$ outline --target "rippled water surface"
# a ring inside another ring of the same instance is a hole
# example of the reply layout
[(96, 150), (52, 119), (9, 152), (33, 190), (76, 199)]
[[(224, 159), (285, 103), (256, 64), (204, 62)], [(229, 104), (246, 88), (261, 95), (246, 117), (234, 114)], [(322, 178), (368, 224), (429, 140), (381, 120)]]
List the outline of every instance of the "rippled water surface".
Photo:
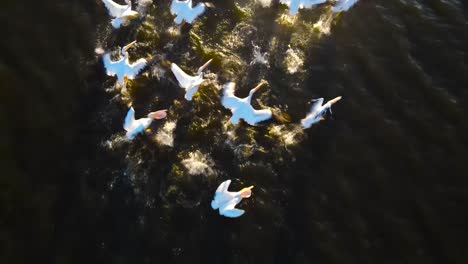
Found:
[[(0, 44), (0, 108), (1, 126), (0, 227), (1, 263), (198, 263), (468, 263), (468, 150), (467, 102), (468, 94), (468, 5), (462, 0), (361, 0), (349, 11), (336, 15), (330, 12), (331, 4), (301, 10), (297, 17), (291, 17), (286, 7), (275, 1), (213, 1), (214, 6), (192, 25), (176, 26), (169, 11), (170, 1), (140, 0), (137, 6), (141, 16), (127, 27), (114, 31), (102, 1), (58, 1), (6, 1), (0, 11), (3, 32)], [(221, 86), (230, 80), (237, 83), (237, 95), (244, 96), (263, 78), (269, 85), (255, 94), (253, 105), (270, 107), (276, 117), (255, 127), (244, 124), (235, 127), (228, 124), (230, 113), (220, 104)], [(118, 48), (134, 40), (139, 42), (129, 51), (131, 61), (144, 56), (151, 64), (123, 90), (105, 72), (101, 59), (103, 51), (117, 54)], [(253, 195), (238, 206), (247, 212), (238, 219), (223, 218), (209, 207), (216, 187), (226, 179), (232, 179), (233, 190), (254, 184)], [(137, 119), (150, 111), (168, 108), (168, 119), (154, 122), (149, 131), (131, 142), (126, 139), (122, 124), (129, 105), (135, 107)], [(186, 101), (170, 70), (171, 61), (192, 74), (210, 57), (214, 60), (208, 69), (205, 82), (191, 101)], [(306, 131), (299, 126), (314, 98), (331, 98), (343, 96), (326, 120)]]

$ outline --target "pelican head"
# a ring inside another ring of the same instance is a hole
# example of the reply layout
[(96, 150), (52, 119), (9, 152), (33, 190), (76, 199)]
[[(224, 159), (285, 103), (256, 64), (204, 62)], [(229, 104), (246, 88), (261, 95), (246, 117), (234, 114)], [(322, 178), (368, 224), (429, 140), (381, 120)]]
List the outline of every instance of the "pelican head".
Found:
[(127, 50), (135, 44), (136, 44), (136, 40), (128, 44), (121, 49), (122, 53), (123, 54), (127, 54)]
[(243, 189), (239, 191), (239, 194), (241, 198), (249, 198), (251, 196), (252, 192), (251, 189), (255, 186), (248, 186), (250, 187), (243, 188)]
[(267, 82), (263, 81), (261, 81), (256, 87), (251, 90), (250, 90), (248, 98), (248, 102), (250, 102), (253, 95), (256, 91), (257, 91), (263, 86), (267, 84)]
[(167, 109), (163, 109), (165, 110), (161, 110), (149, 113), (148, 116), (148, 118), (151, 118), (156, 120), (160, 119), (164, 119), (167, 115)]
[(214, 59), (211, 59), (209, 60), (203, 65), (198, 69), (197, 73), (200, 74), (207, 68), (212, 61)]
[(330, 103), (330, 105), (332, 105), (339, 101), (339, 99), (340, 101), (342, 97), (340, 96), (338, 97), (337, 97), (329, 101)]

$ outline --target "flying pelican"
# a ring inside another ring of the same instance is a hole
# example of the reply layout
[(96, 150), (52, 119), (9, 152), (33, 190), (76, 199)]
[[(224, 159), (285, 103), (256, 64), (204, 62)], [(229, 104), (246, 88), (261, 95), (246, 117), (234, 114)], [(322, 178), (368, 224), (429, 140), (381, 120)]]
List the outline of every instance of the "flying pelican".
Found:
[(167, 114), (167, 110), (161, 110), (154, 112), (150, 112), (147, 116), (146, 118), (141, 118), (137, 120), (135, 120), (135, 112), (133, 108), (134, 107), (131, 107), (126, 115), (123, 127), (127, 132), (126, 135), (130, 140), (133, 140), (136, 136), (137, 134), (144, 133), (147, 128), (149, 127), (153, 120), (161, 119), (165, 118)]
[(142, 58), (137, 60), (135, 63), (131, 64), (128, 58), (129, 54), (128, 54), (127, 50), (137, 42), (135, 40), (129, 44), (125, 46), (121, 49), (121, 53), (123, 56), (123, 58), (117, 61), (111, 61), (110, 53), (105, 54), (103, 58), (104, 65), (106, 69), (107, 75), (112, 76), (117, 75), (119, 83), (124, 84), (126, 79), (134, 79), (145, 66), (146, 66), (147, 62), (146, 60)]
[(112, 19), (111, 23), (114, 28), (120, 28), (121, 25), (127, 26), (130, 22), (132, 20), (138, 17), (138, 12), (131, 10), (132, 9), (132, 5), (130, 0), (126, 0), (124, 1), (128, 4), (126, 5), (121, 5), (116, 3), (111, 0), (102, 0), (108, 10), (110, 16), (115, 17), (115, 19)]
[(211, 58), (209, 61), (199, 68), (197, 72), (198, 76), (190, 76), (187, 74), (174, 63), (171, 64), (171, 69), (172, 71), (179, 83), (180, 87), (186, 90), (185, 97), (186, 100), (191, 101), (194, 94), (197, 92), (198, 88), (203, 81), (203, 70), (209, 65), (212, 60)]
[(290, 14), (292, 15), (296, 15), (299, 11), (299, 9), (304, 8), (310, 8), (314, 5), (321, 4), (327, 1), (328, 0), (280, 0), (280, 3), (287, 5), (290, 9)]
[(247, 187), (237, 192), (229, 192), (228, 190), (231, 180), (226, 180), (220, 184), (215, 193), (214, 199), (211, 203), (211, 207), (215, 210), (219, 209), (219, 214), (230, 218), (234, 218), (239, 217), (245, 213), (245, 211), (234, 207), (241, 202), (243, 198), (249, 198), (253, 192), (251, 190), (254, 186)]
[(338, 12), (347, 11), (356, 3), (359, 1), (357, 0), (339, 0), (339, 1), (333, 8), (333, 12), (338, 13)]
[(231, 110), (232, 116), (230, 120), (232, 124), (237, 125), (240, 119), (242, 119), (249, 124), (254, 126), (259, 122), (266, 120), (272, 117), (272, 113), (270, 109), (255, 110), (251, 105), (251, 99), (254, 93), (261, 88), (261, 86), (266, 82), (262, 82), (250, 91), (248, 96), (245, 98), (239, 98), (234, 95), (235, 87), (235, 83), (230, 82), (225, 84), (223, 88), (224, 92), (222, 99), (222, 105), (226, 108)]
[(194, 7), (192, 7), (192, 0), (182, 1), (177, 0), (173, 0), (171, 6), (170, 10), (172, 15), (176, 15), (175, 22), (177, 24), (181, 24), (183, 20), (190, 24), (199, 16), (205, 11), (205, 4), (203, 3), (199, 3)]
[(329, 101), (324, 105), (322, 105), (324, 100), (323, 98), (316, 99), (315, 98), (314, 103), (311, 107), (310, 113), (303, 119), (301, 121), (302, 126), (305, 128), (309, 128), (314, 124), (322, 120), (324, 120), (324, 114), (325, 116), (327, 110), (329, 110), (331, 114), (332, 113), (331, 108), (332, 105), (337, 102), (341, 99), (341, 95)]

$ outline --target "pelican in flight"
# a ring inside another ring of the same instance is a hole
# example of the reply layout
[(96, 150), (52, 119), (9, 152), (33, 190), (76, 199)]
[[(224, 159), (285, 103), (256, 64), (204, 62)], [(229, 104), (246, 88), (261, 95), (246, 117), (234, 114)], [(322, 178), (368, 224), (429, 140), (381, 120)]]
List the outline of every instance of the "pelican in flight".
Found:
[(146, 129), (150, 126), (153, 120), (158, 119), (164, 119), (167, 114), (167, 110), (161, 110), (154, 112), (149, 113), (146, 118), (141, 118), (135, 121), (135, 112), (132, 106), (126, 115), (123, 127), (127, 132), (126, 135), (132, 141), (139, 133), (144, 133)]
[(338, 13), (338, 12), (347, 11), (356, 3), (359, 1), (357, 0), (339, 0), (339, 1), (333, 8), (333, 12)]
[(139, 73), (147, 64), (146, 60), (142, 58), (137, 60), (135, 63), (131, 64), (128, 59), (129, 55), (127, 50), (137, 42), (135, 40), (129, 44), (125, 46), (121, 49), (121, 53), (123, 56), (123, 58), (117, 61), (112, 61), (110, 57), (110, 53), (105, 54), (103, 58), (104, 65), (106, 69), (107, 75), (112, 76), (117, 75), (118, 81), (119, 83), (124, 84), (126, 79), (134, 79)]
[(251, 105), (251, 99), (254, 93), (261, 88), (261, 86), (266, 82), (262, 82), (250, 91), (248, 96), (245, 98), (239, 98), (234, 95), (235, 87), (235, 83), (230, 82), (225, 84), (223, 88), (224, 92), (222, 99), (222, 105), (226, 108), (231, 110), (232, 116), (230, 120), (232, 124), (237, 125), (240, 119), (242, 119), (249, 124), (254, 126), (259, 122), (272, 118), (272, 113), (270, 109), (255, 110)]
[(181, 24), (184, 19), (186, 22), (191, 24), (195, 19), (203, 13), (204, 13), (205, 9), (206, 8), (204, 3), (199, 3), (194, 7), (192, 7), (192, 0), (181, 1), (177, 0), (173, 0), (171, 6), (170, 10), (172, 15), (176, 15), (175, 22), (177, 24)]
[(330, 107), (341, 99), (341, 95), (329, 101), (324, 105), (322, 105), (324, 100), (323, 98), (315, 99), (313, 104), (311, 107), (310, 113), (303, 119), (301, 121), (302, 126), (305, 128), (309, 128), (314, 124), (320, 121), (324, 120), (324, 114), (325, 116), (327, 109), (331, 114), (332, 112)]
[(290, 14), (292, 15), (296, 15), (299, 11), (299, 9), (304, 8), (310, 8), (315, 5), (321, 4), (327, 1), (328, 0), (280, 0), (280, 3), (287, 5), (290, 9)]
[(193, 96), (197, 91), (199, 87), (204, 80), (203, 79), (203, 70), (208, 67), (209, 64), (211, 63), (212, 59), (211, 59), (199, 68), (197, 72), (198, 76), (191, 76), (187, 74), (174, 63), (171, 64), (171, 69), (173, 73), (178, 81), (180, 87), (186, 90), (185, 97), (186, 100), (191, 101)]
[(251, 190), (254, 186), (247, 187), (237, 192), (229, 192), (228, 190), (231, 180), (226, 180), (220, 184), (216, 191), (214, 198), (211, 203), (211, 207), (215, 210), (219, 209), (219, 214), (230, 218), (234, 218), (239, 217), (245, 213), (245, 211), (234, 207), (241, 202), (243, 198), (249, 198), (253, 192)]
[(126, 5), (121, 5), (116, 3), (111, 0), (102, 0), (104, 4), (108, 10), (110, 16), (114, 17), (111, 22), (112, 26), (117, 29), (118, 27), (119, 29), (121, 25), (127, 26), (130, 22), (132, 20), (138, 17), (138, 12), (132, 10), (132, 5), (130, 0), (125, 0)]

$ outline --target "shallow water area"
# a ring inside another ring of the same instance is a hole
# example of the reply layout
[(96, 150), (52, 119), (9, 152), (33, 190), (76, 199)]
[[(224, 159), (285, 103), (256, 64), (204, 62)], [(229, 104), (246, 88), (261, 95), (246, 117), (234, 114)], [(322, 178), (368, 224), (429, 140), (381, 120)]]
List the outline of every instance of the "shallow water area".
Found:
[[(0, 263), (30, 263), (44, 260), (49, 263), (419, 263), (467, 263), (467, 256), (468, 154), (467, 97), (468, 5), (462, 1), (359, 0), (346, 12), (332, 13), (333, 1), (301, 10), (291, 17), (288, 7), (276, 1), (216, 1), (192, 24), (176, 25), (170, 11), (170, 1), (148, 0), (132, 1), (140, 15), (127, 26), (116, 30), (110, 24), (110, 18), (101, 0), (70, 1), (20, 3), (8, 0), (0, 12), (0, 21), (5, 27), (4, 40), (0, 44), (1, 142), (3, 172), (0, 178), (0, 240), (3, 247)], [(243, 122), (235, 127), (228, 122), (232, 113), (221, 105), (222, 87), (228, 81), (236, 82), (236, 96), (245, 97), (262, 79), (269, 83), (253, 95), (253, 108), (271, 108), (274, 117), (254, 127)], [(146, 57), (149, 65), (124, 87), (116, 84), (116, 77), (106, 76), (101, 56), (109, 51), (117, 57), (119, 49), (134, 40), (138, 41), (129, 51), (131, 62)], [(228, 178), (232, 180), (230, 189), (235, 190), (254, 185), (252, 196), (237, 206), (247, 212), (238, 219), (224, 218), (209, 206), (217, 186)], [(155, 120), (147, 130), (132, 141), (127, 139), (122, 125), (129, 106), (134, 106), (137, 119), (159, 109), (168, 109), (167, 119)], [(205, 79), (191, 101), (187, 101), (170, 68), (173, 61), (191, 76), (209, 59), (214, 59), (205, 71)], [(312, 100), (324, 97), (325, 101), (342, 96), (325, 120), (305, 130), (299, 124), (311, 108)]]

